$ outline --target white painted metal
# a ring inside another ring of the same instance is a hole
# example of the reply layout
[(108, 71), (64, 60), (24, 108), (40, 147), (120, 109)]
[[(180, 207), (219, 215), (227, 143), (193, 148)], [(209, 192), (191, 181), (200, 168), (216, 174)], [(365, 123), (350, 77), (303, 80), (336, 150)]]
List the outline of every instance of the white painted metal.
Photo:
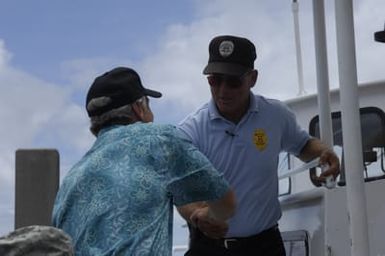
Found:
[(331, 147), (333, 144), (333, 138), (330, 106), (329, 85), (328, 63), (327, 58), (327, 44), (326, 39), (325, 16), (324, 0), (313, 0), (313, 8), (314, 30), (315, 43), (317, 80), (318, 102), (319, 113), (320, 135), (321, 138), (324, 143)]
[(306, 94), (304, 87), (303, 70), (302, 57), (301, 42), (300, 38), (299, 17), (298, 13), (299, 11), (299, 3), (295, 0), (293, 0), (292, 5), (292, 9), (294, 24), (294, 33), (295, 37), (296, 55), (297, 65), (298, 85), (299, 87), (298, 96), (301, 96)]
[(292, 176), (292, 175), (303, 172), (303, 171), (307, 171), (308, 169), (313, 168), (319, 166), (319, 159), (317, 156), (317, 158), (312, 160), (312, 161), (306, 163), (299, 167), (284, 173), (284, 174), (279, 175), (279, 179), (281, 179)]
[[(292, 99), (285, 102), (294, 112), (301, 127), (308, 129), (311, 119), (318, 114), (317, 99), (317, 95), (313, 94), (304, 97)], [(385, 81), (377, 81), (379, 82), (363, 83), (359, 84), (359, 99), (360, 107), (375, 106), (385, 110), (385, 100), (384, 102), (385, 94)], [(308, 190), (314, 188), (314, 186), (309, 179), (309, 175), (307, 172), (303, 172), (291, 177), (292, 183), (292, 193)], [(332, 112), (341, 110), (340, 93), (338, 89), (334, 89), (330, 91), (331, 108)], [(292, 168), (295, 168), (303, 163), (294, 157), (291, 157), (290, 160)]]
[(297, 230), (306, 230), (309, 236), (309, 246), (310, 256), (325, 256), (325, 234), (324, 230), (325, 224), (324, 208), (325, 210), (324, 197), (324, 193), (325, 189), (321, 187), (322, 188), (313, 188), (313, 189), (291, 195), (280, 197), (281, 206), (283, 213), (281, 220), (279, 222), (281, 232)]
[[(281, 231), (306, 230), (309, 236), (309, 244), (310, 256), (326, 256), (330, 255), (335, 256), (351, 256), (350, 251), (351, 241), (349, 235), (349, 216), (346, 204), (347, 196), (346, 187), (338, 187), (335, 189), (329, 190), (321, 187), (286, 196), (280, 198), (283, 215), (279, 223)], [(364, 254), (362, 255), (381, 256), (385, 255), (385, 243), (383, 243), (383, 231), (385, 224), (385, 206), (382, 202), (385, 191), (385, 179), (371, 182), (365, 184), (365, 189), (366, 193), (371, 200), (367, 201), (368, 216), (370, 220), (369, 226), (370, 236), (370, 248), (371, 254)]]
[[(332, 248), (332, 255), (351, 255), (350, 252), (349, 225), (349, 216), (347, 206), (340, 202), (346, 202), (347, 198), (346, 189), (343, 187), (332, 190), (325, 191), (325, 225), (327, 234), (325, 242)], [(381, 203), (382, 199), (381, 198), (385, 190), (383, 180), (382, 180), (365, 183), (365, 194), (372, 200), (368, 200), (367, 204), (368, 214), (368, 219), (370, 219), (370, 223), (368, 227), (370, 240), (369, 243), (370, 252), (372, 256), (380, 256), (385, 255), (385, 245), (381, 240), (383, 236), (385, 209), (385, 205)], [(362, 254), (366, 256), (370, 254)]]
[(368, 225), (366, 207), (366, 196), (364, 188), (363, 163), (362, 145), (360, 124), (359, 111), (358, 88), (356, 63), (354, 30), (353, 5), (352, 0), (335, 0), (337, 42), (338, 64), (340, 84), (340, 91), (342, 114), (342, 124), (343, 134), (346, 177), (346, 188), (348, 204), (348, 210), (350, 218), (351, 248), (350, 256), (357, 256), (370, 255), (369, 250)]

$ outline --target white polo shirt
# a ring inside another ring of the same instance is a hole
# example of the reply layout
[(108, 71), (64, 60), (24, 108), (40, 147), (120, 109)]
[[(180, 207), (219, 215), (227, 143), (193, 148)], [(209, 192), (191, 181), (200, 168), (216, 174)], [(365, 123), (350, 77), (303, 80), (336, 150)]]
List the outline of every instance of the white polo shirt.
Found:
[(290, 111), (288, 107), (278, 100), (269, 99), (251, 93), (250, 108), (239, 123), (235, 124), (227, 120), (219, 114), (213, 100), (203, 106), (194, 113), (188, 116), (178, 126), (199, 150), (204, 153), (218, 170), (223, 173), (225, 177), (235, 192), (238, 205), (235, 216), (229, 222), (229, 230), (226, 237), (242, 237), (256, 234), (275, 225), (281, 216), (281, 211), (278, 199), (278, 177), (277, 170), (279, 153), (283, 151), (298, 155), (303, 147), (310, 138), (307, 132), (300, 128), (296, 121), (295, 115)]

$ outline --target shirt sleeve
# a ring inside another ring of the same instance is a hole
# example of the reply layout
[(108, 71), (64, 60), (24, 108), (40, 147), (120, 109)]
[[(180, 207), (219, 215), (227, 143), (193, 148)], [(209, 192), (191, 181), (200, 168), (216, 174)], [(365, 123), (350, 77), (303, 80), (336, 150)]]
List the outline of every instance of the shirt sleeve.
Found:
[(174, 204), (178, 206), (196, 201), (205, 201), (216, 200), (222, 197), (229, 189), (228, 183), (221, 174), (217, 171), (206, 157), (183, 135), (178, 130), (172, 140), (175, 151), (175, 163), (174, 167), (170, 172), (170, 180), (168, 184), (168, 191), (173, 195)]
[(198, 146), (199, 141), (198, 140), (198, 136), (197, 131), (198, 133), (196, 117), (189, 115), (183, 120), (179, 123), (177, 127), (179, 131), (179, 135), (184, 139), (187, 140), (193, 144), (193, 145)]
[(297, 156), (299, 155), (302, 149), (311, 137), (305, 130), (301, 128), (297, 121), (294, 113), (287, 107), (285, 107), (284, 110), (285, 111), (283, 120), (285, 121), (284, 128), (284, 136), (282, 136), (282, 147), (284, 150)]

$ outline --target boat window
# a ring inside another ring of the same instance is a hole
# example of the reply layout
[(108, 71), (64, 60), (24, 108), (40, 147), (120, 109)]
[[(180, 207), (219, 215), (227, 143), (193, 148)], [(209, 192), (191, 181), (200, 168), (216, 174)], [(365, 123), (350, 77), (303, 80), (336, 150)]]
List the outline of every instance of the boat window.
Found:
[[(283, 174), (289, 171), (291, 167), (290, 162), (290, 158), (288, 153), (281, 153), (280, 155), (279, 153), (278, 175), (279, 175)], [(291, 179), (290, 177), (286, 177), (288, 178), (279, 179), (279, 194), (280, 196), (290, 194), (291, 192)]]
[[(363, 168), (365, 180), (366, 182), (385, 178), (384, 158), (385, 144), (385, 115), (384, 111), (376, 107), (365, 107), (360, 109), (360, 115), (361, 129), (363, 153), (363, 158), (364, 164)], [(338, 185), (343, 186), (345, 185), (345, 176), (343, 144), (341, 112), (333, 112), (332, 115), (333, 138), (335, 147), (340, 147), (341, 173), (338, 181)], [(313, 136), (320, 138), (319, 123), (319, 118), (317, 114), (311, 121), (309, 125), (309, 133)], [(317, 180), (313, 179), (317, 172), (316, 168), (310, 169), (310, 179), (315, 186), (319, 186), (321, 185)]]

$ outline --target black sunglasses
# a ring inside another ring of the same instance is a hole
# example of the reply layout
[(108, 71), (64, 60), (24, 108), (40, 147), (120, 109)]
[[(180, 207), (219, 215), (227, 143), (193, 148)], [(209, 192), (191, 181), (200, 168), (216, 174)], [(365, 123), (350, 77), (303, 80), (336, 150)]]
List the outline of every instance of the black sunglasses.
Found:
[(244, 81), (244, 78), (252, 71), (250, 71), (240, 76), (227, 75), (221, 74), (214, 74), (207, 76), (208, 82), (210, 86), (215, 87), (216, 87), (224, 83), (229, 87), (232, 88), (237, 88), (241, 87)]

